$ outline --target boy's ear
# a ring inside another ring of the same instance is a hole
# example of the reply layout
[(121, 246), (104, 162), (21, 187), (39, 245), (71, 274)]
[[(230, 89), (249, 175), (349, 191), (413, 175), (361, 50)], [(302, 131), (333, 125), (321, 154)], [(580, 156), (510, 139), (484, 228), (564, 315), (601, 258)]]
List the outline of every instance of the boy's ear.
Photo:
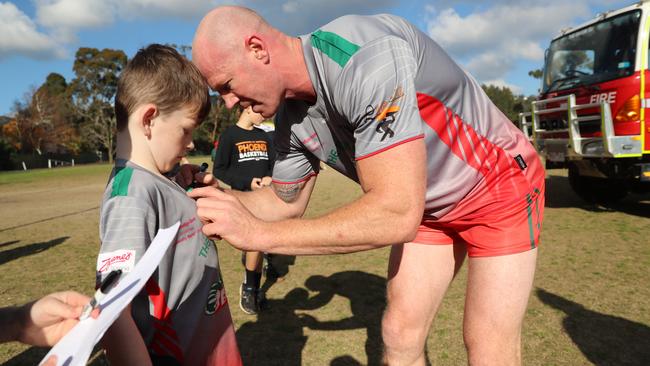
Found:
[(245, 47), (247, 51), (251, 52), (254, 58), (266, 64), (269, 62), (270, 58), (267, 47), (263, 39), (256, 35), (250, 35), (245, 40)]
[(154, 120), (158, 115), (158, 111), (157, 107), (153, 104), (148, 104), (143, 106), (143, 110), (141, 120), (141, 124), (143, 128), (145, 136), (149, 138), (151, 137), (151, 129), (154, 124)]

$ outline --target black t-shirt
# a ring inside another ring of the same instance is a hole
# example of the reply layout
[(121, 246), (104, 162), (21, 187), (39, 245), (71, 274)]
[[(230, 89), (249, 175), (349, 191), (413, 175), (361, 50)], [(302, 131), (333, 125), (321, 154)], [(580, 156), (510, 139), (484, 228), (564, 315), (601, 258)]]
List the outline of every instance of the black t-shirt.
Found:
[(217, 147), (213, 171), (213, 175), (224, 182), (230, 185), (233, 189), (245, 191), (250, 189), (252, 179), (258, 177), (271, 176), (273, 167), (274, 154), (271, 148), (272, 144), (269, 135), (260, 129), (254, 128), (251, 130), (246, 130), (236, 125), (228, 127), (220, 136)]

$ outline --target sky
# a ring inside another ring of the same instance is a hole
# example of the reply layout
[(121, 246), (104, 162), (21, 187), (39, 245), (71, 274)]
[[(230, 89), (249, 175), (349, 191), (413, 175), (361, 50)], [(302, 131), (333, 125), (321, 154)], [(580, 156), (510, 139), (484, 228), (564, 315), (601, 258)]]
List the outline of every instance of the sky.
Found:
[(42, 84), (49, 73), (55, 72), (64, 76), (69, 83), (75, 77), (72, 68), (75, 53), (79, 47), (122, 49), (130, 58), (140, 48), (152, 43), (191, 45), (195, 29), (204, 14), (212, 8), (222, 4), (235, 4), (249, 7), (257, 11), (274, 26), (291, 35), (307, 34), (340, 15), (392, 13), (406, 18), (435, 40), (462, 66), (482, 83), (509, 87), (517, 94), (534, 95), (540, 87), (540, 81), (528, 76), (528, 71), (542, 67), (544, 52), (550, 41), (561, 29), (580, 24), (594, 17), (597, 13), (630, 5), (634, 1), (598, 0), (480, 0), (451, 1), (445, 0), (240, 0), (227, 2), (218, 0), (32, 0), (6, 1), (0, 0), (0, 115), (11, 115), (14, 102), (25, 98), (28, 93)]

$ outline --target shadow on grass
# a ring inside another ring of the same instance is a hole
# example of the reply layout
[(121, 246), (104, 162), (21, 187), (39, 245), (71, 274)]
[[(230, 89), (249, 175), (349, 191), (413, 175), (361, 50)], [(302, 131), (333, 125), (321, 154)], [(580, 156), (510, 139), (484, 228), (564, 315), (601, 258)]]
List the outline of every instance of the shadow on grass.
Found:
[(303, 288), (294, 288), (282, 299), (267, 299), (267, 308), (258, 314), (256, 322), (247, 322), (240, 326), (236, 333), (238, 344), (244, 365), (279, 365), (296, 366), (301, 365), (301, 354), (307, 338), (304, 334), (302, 320), (295, 311), (306, 307), (308, 299), (308, 292)]
[(0, 243), (0, 248), (2, 247), (11, 245), (19, 242), (21, 240), (12, 240), (14, 241), (3, 242), (5, 243)]
[[(1, 365), (6, 366), (13, 366), (36, 365), (43, 359), (50, 349), (49, 347), (30, 347), (21, 353), (8, 360)], [(104, 359), (103, 353), (98, 346), (95, 346), (88, 361), (88, 366), (109, 366), (108, 362)]]
[(38, 347), (31, 347), (10, 359), (5, 362), (2, 366), (13, 366), (34, 365), (38, 365), (38, 364), (48, 352), (50, 348)]
[(538, 288), (537, 297), (544, 303), (556, 309), (563, 311), (566, 315), (563, 321), (564, 329), (588, 360), (596, 365), (650, 365), (650, 327), (643, 324), (631, 321), (623, 318), (600, 313), (587, 309), (582, 305)]
[(45, 222), (65, 217), (74, 215), (91, 211), (99, 209), (99, 206), (98, 206), (87, 209), (78, 211), (60, 215), (54, 216), (47, 218), (31, 222), (13, 226), (12, 227), (0, 228), (0, 232), (8, 231), (9, 230), (20, 228), (31, 225)]
[(366, 329), (367, 338), (365, 344), (365, 349), (368, 360), (368, 365), (379, 365), (381, 361), (382, 350), (381, 321), (386, 304), (385, 294), (386, 278), (359, 271), (344, 271), (326, 277), (318, 275), (312, 276), (306, 280), (305, 285), (309, 290), (318, 293), (309, 300), (309, 308), (319, 308), (326, 305), (337, 295), (349, 299), (352, 316), (340, 320), (321, 322), (306, 314), (303, 318), (306, 326), (315, 330), (339, 330)]
[(260, 292), (265, 295), (269, 289), (277, 282), (282, 280), (289, 272), (289, 266), (294, 265), (296, 258), (295, 256), (273, 254), (269, 256), (269, 261), (271, 265), (266, 275), (265, 280), (260, 288)]
[(589, 203), (580, 198), (570, 187), (567, 177), (559, 176), (551, 176), (546, 179), (546, 207), (555, 208), (566, 208), (573, 207), (582, 209), (593, 212), (609, 212), (613, 211), (622, 212), (631, 215), (643, 217), (650, 217), (650, 194), (644, 194), (630, 193), (627, 197), (616, 203), (602, 204)]
[[(303, 330), (304, 326), (316, 330), (337, 330), (366, 329), (367, 336), (365, 347), (369, 365), (380, 365), (382, 351), (381, 330), (381, 320), (385, 305), (385, 294), (386, 278), (358, 271), (346, 271), (327, 276), (312, 276), (306, 280), (305, 287), (316, 294), (310, 298), (306, 288), (294, 288), (282, 299), (267, 299), (267, 309), (258, 314), (257, 321), (244, 323), (237, 331), (237, 338), (244, 364), (249, 365), (300, 365), (302, 350), (307, 340)], [(320, 321), (313, 317), (299, 312), (318, 309), (327, 305), (337, 295), (349, 299), (352, 313), (350, 317), (335, 321)], [(332, 359), (332, 365), (356, 365), (361, 364), (351, 356), (347, 355)]]
[(39, 253), (49, 249), (62, 243), (70, 237), (66, 236), (47, 241), (48, 242), (35, 243), (0, 252), (0, 265), (4, 264), (11, 261), (22, 257)]

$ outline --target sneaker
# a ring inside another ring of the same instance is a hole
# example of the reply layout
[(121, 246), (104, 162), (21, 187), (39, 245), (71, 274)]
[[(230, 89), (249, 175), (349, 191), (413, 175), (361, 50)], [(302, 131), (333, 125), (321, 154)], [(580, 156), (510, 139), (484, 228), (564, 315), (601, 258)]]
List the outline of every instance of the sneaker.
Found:
[(246, 314), (253, 315), (257, 314), (259, 311), (258, 294), (258, 290), (251, 286), (248, 286), (243, 282), (240, 288), (240, 307)]

